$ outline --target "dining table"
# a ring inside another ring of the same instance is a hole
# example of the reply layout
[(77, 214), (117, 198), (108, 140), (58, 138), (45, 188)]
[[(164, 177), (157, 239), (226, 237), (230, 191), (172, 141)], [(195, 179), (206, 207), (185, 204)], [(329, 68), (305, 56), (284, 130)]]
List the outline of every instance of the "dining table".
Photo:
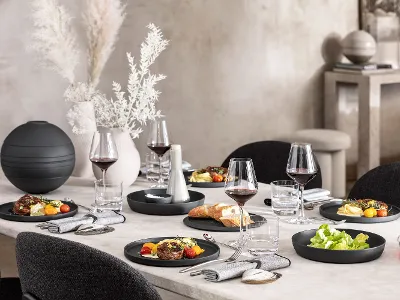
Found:
[[(191, 276), (187, 273), (179, 273), (180, 267), (157, 267), (138, 264), (130, 261), (124, 255), (124, 246), (134, 241), (153, 237), (178, 236), (203, 238), (204, 231), (190, 228), (183, 224), (184, 215), (162, 216), (141, 214), (131, 210), (126, 200), (126, 195), (132, 192), (150, 188), (151, 183), (144, 178), (138, 178), (134, 184), (124, 189), (123, 215), (127, 218), (124, 223), (112, 225), (116, 230), (106, 234), (86, 236), (77, 235), (72, 232), (59, 234), (37, 228), (36, 223), (16, 222), (0, 219), (0, 233), (15, 238), (22, 232), (36, 232), (81, 243), (110, 254), (125, 262), (137, 270), (160, 291), (172, 299), (242, 300), (247, 299), (298, 299), (319, 300), (360, 299), (367, 300), (386, 299), (399, 299), (400, 293), (400, 248), (397, 239), (400, 234), (400, 219), (391, 222), (371, 224), (345, 223), (334, 227), (344, 229), (357, 229), (378, 234), (386, 239), (385, 249), (381, 257), (373, 261), (356, 264), (334, 264), (317, 262), (300, 257), (295, 251), (292, 245), (292, 237), (295, 233), (305, 230), (317, 228), (319, 224), (303, 225), (293, 225), (281, 221), (279, 225), (279, 254), (290, 259), (291, 266), (277, 271), (283, 275), (279, 280), (266, 284), (243, 284), (240, 278), (217, 282), (206, 281), (203, 276)], [(89, 206), (94, 202), (94, 179), (71, 178), (62, 187), (44, 196), (48, 198), (61, 200), (68, 196), (78, 204)], [(219, 203), (236, 204), (224, 192), (224, 188), (196, 188), (188, 186), (188, 189), (203, 193), (207, 204)], [(5, 179), (0, 179), (0, 204), (16, 200), (24, 194)], [(264, 199), (270, 197), (270, 185), (260, 183), (258, 193), (245, 205), (269, 211), (272, 209), (264, 204)], [(238, 238), (239, 232), (210, 232), (217, 241), (225, 242)], [(228, 258), (235, 251), (221, 245), (220, 258)], [(317, 208), (306, 212), (307, 216), (320, 216)], [(78, 214), (88, 213), (85, 209), (80, 208)]]

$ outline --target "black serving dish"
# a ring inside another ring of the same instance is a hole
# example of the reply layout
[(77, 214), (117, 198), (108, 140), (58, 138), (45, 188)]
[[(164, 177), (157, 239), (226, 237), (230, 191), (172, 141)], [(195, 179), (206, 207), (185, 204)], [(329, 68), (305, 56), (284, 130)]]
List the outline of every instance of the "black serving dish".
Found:
[(208, 188), (218, 188), (226, 186), (224, 181), (220, 182), (191, 182), (188, 180), (187, 179), (187, 184), (193, 186), (191, 187)]
[(11, 202), (5, 203), (0, 205), (0, 219), (3, 219), (11, 221), (22, 222), (44, 222), (52, 220), (60, 219), (74, 216), (78, 211), (78, 206), (73, 203), (64, 201), (62, 202), (70, 206), (70, 211), (66, 213), (58, 213), (57, 215), (41, 216), (27, 216), (15, 214), (13, 211), (13, 209), (15, 202)]
[(72, 142), (65, 132), (58, 127), (45, 121), (31, 121), (19, 126), (12, 131), (5, 139), (1, 149), (1, 165), (4, 173), (8, 180), (17, 188), (27, 193), (34, 194), (45, 194), (58, 188), (65, 183), (72, 173), (75, 165), (75, 151)]
[(195, 239), (198, 245), (205, 250), (202, 254), (192, 259), (168, 260), (163, 260), (156, 258), (152, 258), (144, 257), (140, 255), (140, 251), (144, 243), (150, 242), (157, 243), (165, 239), (173, 239), (177, 237), (158, 237), (154, 238), (151, 238), (139, 240), (128, 244), (124, 247), (124, 254), (127, 259), (136, 263), (145, 265), (163, 267), (179, 267), (190, 266), (219, 258), (220, 248), (214, 243), (199, 239)]
[(368, 262), (379, 258), (382, 254), (384, 250), (386, 241), (382, 236), (369, 232), (350, 229), (336, 229), (342, 231), (343, 230), (353, 238), (355, 238), (359, 233), (363, 233), (369, 236), (367, 242), (371, 247), (367, 249), (357, 250), (331, 250), (314, 248), (307, 246), (311, 243), (310, 239), (315, 236), (317, 229), (316, 229), (299, 232), (292, 236), (292, 243), (294, 248), (298, 255), (304, 258), (315, 261), (327, 263), (346, 264), (359, 263)]
[[(225, 227), (222, 223), (210, 218), (198, 218), (186, 217), (183, 219), (183, 223), (187, 226), (192, 228), (206, 231), (219, 232), (239, 232), (241, 228), (237, 227)], [(253, 214), (249, 214), (251, 219), (256, 222), (264, 220), (265, 219), (261, 216)], [(260, 223), (255, 223), (248, 225), (251, 228), (255, 228), (261, 226)]]
[(127, 195), (127, 201), (129, 206), (133, 211), (144, 214), (153, 215), (181, 215), (186, 214), (192, 209), (196, 207), (204, 204), (205, 197), (204, 194), (194, 191), (189, 190), (190, 202), (180, 203), (161, 204), (157, 203), (149, 203), (145, 194), (166, 193), (166, 189), (149, 189), (147, 190), (143, 190), (131, 193)]
[(342, 206), (342, 201), (333, 201), (328, 203), (321, 205), (319, 209), (320, 214), (325, 217), (330, 219), (339, 221), (342, 220), (346, 220), (347, 223), (380, 223), (394, 221), (400, 217), (400, 209), (393, 205), (388, 204), (389, 209), (388, 210), (388, 217), (372, 217), (374, 218), (360, 217), (346, 216), (337, 214), (338, 208)]

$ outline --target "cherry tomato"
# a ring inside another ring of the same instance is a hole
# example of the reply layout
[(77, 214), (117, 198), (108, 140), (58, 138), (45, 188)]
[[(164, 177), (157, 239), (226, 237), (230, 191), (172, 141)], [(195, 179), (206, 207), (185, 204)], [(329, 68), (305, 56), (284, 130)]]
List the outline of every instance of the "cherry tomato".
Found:
[(222, 182), (223, 178), (223, 176), (218, 174), (214, 175), (212, 178), (213, 182)]
[(141, 255), (151, 254), (152, 250), (148, 247), (142, 247), (142, 248), (140, 252)]
[(60, 212), (62, 213), (66, 213), (70, 211), (70, 207), (66, 204), (64, 204), (60, 206)]
[(377, 216), (380, 217), (386, 217), (388, 213), (386, 209), (381, 209), (377, 211)]
[(185, 257), (191, 259), (196, 257), (196, 253), (195, 249), (191, 248), (185, 248), (184, 251)]

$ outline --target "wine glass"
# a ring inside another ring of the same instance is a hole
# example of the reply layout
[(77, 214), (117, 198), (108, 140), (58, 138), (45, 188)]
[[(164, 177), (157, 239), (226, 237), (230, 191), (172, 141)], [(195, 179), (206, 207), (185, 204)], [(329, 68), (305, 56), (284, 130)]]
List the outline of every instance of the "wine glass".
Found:
[(305, 143), (292, 143), (287, 164), (286, 171), (287, 175), (299, 184), (300, 192), (300, 209), (298, 217), (291, 219), (285, 221), (292, 224), (312, 224), (313, 220), (305, 217), (304, 208), (304, 204), (303, 193), (305, 185), (315, 177), (318, 171), (318, 166), (311, 148), (311, 144)]
[(166, 188), (168, 187), (164, 184), (164, 180), (162, 176), (162, 158), (165, 153), (169, 150), (171, 146), (168, 135), (166, 120), (162, 118), (158, 118), (153, 121), (150, 125), (150, 132), (148, 138), (147, 144), (148, 148), (156, 153), (158, 157), (159, 161), (159, 177), (157, 185), (151, 186), (153, 188)]
[(93, 136), (91, 148), (89, 158), (92, 163), (101, 169), (102, 173), (103, 184), (105, 185), (105, 178), (106, 172), (110, 166), (114, 164), (118, 159), (118, 153), (115, 141), (113, 136), (111, 132), (102, 132), (96, 131)]
[[(258, 190), (258, 184), (256, 178), (253, 164), (252, 159), (248, 158), (231, 158), (229, 162), (228, 171), (225, 183), (225, 193), (230, 197), (237, 203), (239, 207), (240, 217), (240, 235), (239, 239), (235, 244), (242, 245), (246, 243), (246, 238), (244, 234), (245, 225), (244, 218), (243, 207), (247, 201), (249, 201), (253, 196), (257, 194)], [(248, 221), (246, 219), (246, 224)]]

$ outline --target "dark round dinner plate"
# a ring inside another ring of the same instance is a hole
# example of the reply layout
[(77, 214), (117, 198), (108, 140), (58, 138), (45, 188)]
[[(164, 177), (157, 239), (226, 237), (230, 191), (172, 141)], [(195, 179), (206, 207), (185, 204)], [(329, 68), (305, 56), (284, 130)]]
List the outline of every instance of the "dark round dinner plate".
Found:
[(337, 214), (338, 208), (342, 206), (342, 201), (333, 201), (328, 203), (321, 205), (319, 209), (320, 214), (325, 217), (330, 219), (339, 221), (342, 220), (346, 220), (347, 223), (378, 223), (389, 222), (398, 219), (400, 216), (400, 209), (393, 205), (388, 205), (389, 208), (387, 217), (372, 217), (374, 218), (360, 217), (346, 216)]
[[(222, 223), (210, 218), (196, 218), (188, 217), (188, 216), (183, 219), (183, 223), (187, 226), (196, 229), (208, 231), (219, 232), (239, 232), (241, 228), (237, 227), (225, 227)], [(254, 221), (261, 221), (265, 219), (261, 216), (253, 214), (250, 214), (250, 218)], [(261, 223), (255, 223), (248, 226), (251, 228), (253, 228), (261, 226)]]
[(191, 182), (188, 180), (187, 179), (187, 184), (193, 186), (191, 187), (208, 188), (218, 188), (223, 187), (225, 186), (225, 182)]
[(298, 255), (304, 258), (315, 261), (327, 263), (347, 264), (368, 262), (379, 258), (383, 253), (386, 241), (382, 236), (369, 232), (350, 229), (336, 229), (342, 231), (343, 230), (353, 238), (355, 238), (359, 233), (363, 233), (369, 236), (367, 242), (371, 248), (359, 250), (331, 250), (309, 247), (310, 239), (315, 236), (317, 229), (316, 229), (299, 232), (292, 236), (292, 243), (294, 248)]
[(165, 239), (173, 239), (177, 237), (158, 237), (154, 238), (151, 238), (139, 240), (128, 244), (124, 247), (124, 254), (127, 259), (136, 263), (145, 265), (163, 267), (177, 267), (190, 266), (219, 258), (220, 248), (216, 244), (200, 239), (195, 239), (197, 243), (201, 248), (205, 250), (203, 253), (192, 259), (187, 259), (187, 258), (176, 260), (163, 260), (156, 258), (152, 258), (144, 257), (140, 255), (140, 251), (144, 243), (157, 243)]
[[(153, 215), (181, 215), (186, 214), (192, 209), (196, 207), (204, 204), (205, 197), (204, 194), (194, 191), (189, 190), (190, 201), (183, 203), (176, 203), (162, 204), (149, 202), (149, 199), (144, 195), (153, 193), (151, 189), (147, 190), (143, 190), (131, 193), (127, 195), (127, 201), (129, 206), (133, 211), (144, 214)], [(166, 189), (157, 189), (157, 192), (161, 192), (166, 193)]]
[(70, 211), (66, 213), (59, 213), (55, 215), (39, 216), (27, 216), (15, 214), (13, 211), (13, 209), (15, 202), (4, 203), (0, 205), (0, 218), (11, 221), (24, 222), (44, 222), (52, 220), (60, 219), (74, 216), (78, 211), (78, 206), (75, 204), (70, 202), (62, 201), (62, 202), (70, 206)]

